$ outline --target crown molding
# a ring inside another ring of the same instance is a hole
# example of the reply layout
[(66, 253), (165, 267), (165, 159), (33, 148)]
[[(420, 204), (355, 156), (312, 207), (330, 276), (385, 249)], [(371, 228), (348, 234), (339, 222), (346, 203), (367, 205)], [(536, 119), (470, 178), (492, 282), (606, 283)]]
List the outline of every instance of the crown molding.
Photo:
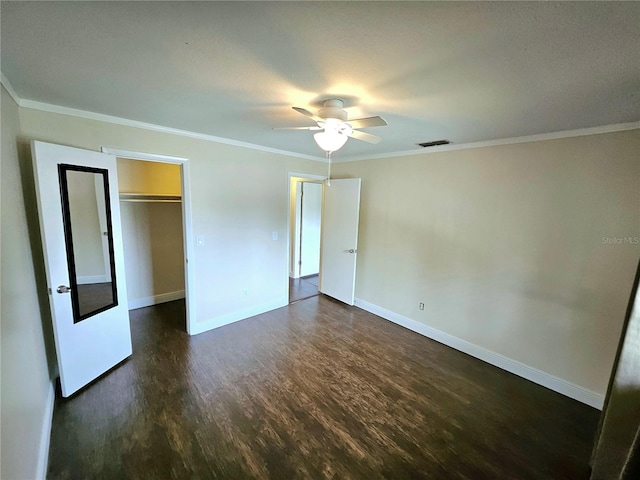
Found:
[(149, 123), (103, 114), (26, 99), (20, 97), (4, 74), (0, 70), (0, 81), (10, 95), (19, 107), (92, 120), (100, 121), (113, 124), (132, 127), (193, 138), (211, 142), (229, 145), (304, 159), (326, 163), (326, 159), (322, 157), (303, 154), (259, 145), (216, 136)]
[(418, 150), (403, 151), (374, 155), (366, 155), (350, 157), (333, 161), (333, 163), (343, 163), (355, 161), (369, 160), (428, 154), (450, 151), (472, 149), (504, 145), (542, 141), (566, 138), (640, 129), (640, 121), (632, 122), (563, 131), (508, 138), (461, 144), (452, 144), (426, 148)]
[(6, 90), (18, 106), (21, 106), (22, 99), (20, 98), (11, 84), (4, 74), (0, 71), (0, 83), (4, 86)]
[[(327, 159), (323, 157), (297, 153), (236, 140), (133, 120), (67, 107), (20, 98), (9, 81), (0, 71), (0, 79), (2, 84), (19, 107), (109, 123), (171, 134), (271, 153), (320, 162), (327, 163)], [(444, 152), (541, 141), (616, 132), (629, 130), (640, 129), (640, 121), (632, 122), (531, 135), (460, 144), (451, 144), (424, 149), (392, 152), (374, 155), (363, 155), (336, 159), (332, 157), (332, 163), (345, 163), (354, 161), (371, 160), (437, 153)]]
[(153, 131), (181, 136), (222, 144), (230, 145), (265, 152), (316, 161), (324, 161), (324, 158), (278, 149), (216, 136), (169, 127), (103, 114), (67, 107), (56, 105), (25, 99), (21, 99), (18, 103), (21, 108), (30, 109), (80, 118)]

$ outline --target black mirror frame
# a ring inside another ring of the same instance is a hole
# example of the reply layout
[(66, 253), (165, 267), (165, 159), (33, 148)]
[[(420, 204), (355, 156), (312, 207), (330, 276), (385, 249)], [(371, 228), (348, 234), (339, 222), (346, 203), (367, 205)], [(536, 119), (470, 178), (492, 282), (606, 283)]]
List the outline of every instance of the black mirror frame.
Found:
[[(114, 257), (113, 237), (111, 215), (110, 194), (108, 176), (109, 171), (105, 169), (66, 164), (59, 164), (58, 168), (64, 229), (67, 260), (72, 303), (74, 324), (112, 308), (118, 305), (116, 275)], [(81, 315), (78, 296), (78, 289), (73, 242), (67, 176), (66, 171), (77, 171), (102, 175), (104, 188), (110, 265), (113, 302), (90, 312)]]

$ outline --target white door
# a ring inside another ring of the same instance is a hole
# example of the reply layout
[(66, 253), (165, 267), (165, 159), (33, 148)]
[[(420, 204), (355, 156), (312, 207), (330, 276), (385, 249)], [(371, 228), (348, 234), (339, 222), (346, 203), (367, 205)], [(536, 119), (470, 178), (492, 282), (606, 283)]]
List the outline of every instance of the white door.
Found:
[[(32, 152), (45, 265), (60, 377), (63, 397), (69, 396), (129, 356), (132, 350), (126, 291), (121, 232), (116, 163), (115, 157), (106, 154), (39, 142), (32, 142)], [(105, 265), (103, 253), (103, 237), (106, 237), (110, 256), (109, 266)], [(101, 228), (101, 218), (106, 219), (106, 231)], [(83, 278), (94, 278), (92, 282), (78, 282)], [(101, 195), (105, 202), (96, 200)]]
[(299, 274), (301, 277), (318, 274), (320, 265), (321, 216), (322, 212), (322, 184), (318, 183), (305, 182), (301, 182), (302, 193), (301, 206), (300, 249), (300, 269)]
[(322, 231), (321, 271), (319, 289), (323, 293), (350, 305), (354, 305), (359, 212), (361, 178), (353, 179), (332, 179), (329, 187), (325, 182), (324, 189), (324, 197)]

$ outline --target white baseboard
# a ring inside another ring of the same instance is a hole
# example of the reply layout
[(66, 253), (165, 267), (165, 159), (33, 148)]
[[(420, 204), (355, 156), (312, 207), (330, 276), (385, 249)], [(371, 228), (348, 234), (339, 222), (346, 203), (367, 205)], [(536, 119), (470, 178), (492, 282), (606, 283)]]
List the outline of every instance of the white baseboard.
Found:
[(604, 396), (575, 384), (489, 350), (409, 318), (360, 299), (356, 298), (355, 305), (360, 308), (406, 328), (422, 335), (502, 369), (581, 402), (598, 409), (602, 410), (604, 402)]
[(288, 298), (283, 297), (281, 298), (242, 310), (223, 315), (201, 322), (195, 322), (195, 324), (189, 332), (190, 335), (195, 335), (226, 325), (258, 315), (275, 309), (283, 307), (288, 305)]
[(128, 304), (128, 309), (132, 310), (145, 307), (176, 300), (185, 298), (185, 290), (180, 290), (178, 291), (170, 292), (144, 298), (138, 299), (129, 299)]
[(77, 284), (81, 285), (84, 284), (106, 283), (110, 282), (110, 276), (106, 275), (84, 276), (77, 277)]
[(55, 393), (54, 380), (50, 384), (46, 402), (45, 410), (43, 418), (40, 440), (36, 471), (36, 478), (39, 479), (45, 480), (48, 466), (48, 461), (51, 431), (52, 427), (52, 422), (55, 400)]

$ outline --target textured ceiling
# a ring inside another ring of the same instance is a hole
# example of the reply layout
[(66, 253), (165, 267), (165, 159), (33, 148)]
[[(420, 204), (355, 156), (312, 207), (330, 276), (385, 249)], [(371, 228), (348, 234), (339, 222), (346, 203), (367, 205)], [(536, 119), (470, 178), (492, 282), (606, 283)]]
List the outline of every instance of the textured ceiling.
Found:
[(232, 139), (307, 155), (322, 156), (309, 131), (273, 131), (272, 127), (309, 125), (309, 120), (290, 109), (293, 105), (315, 110), (324, 98), (344, 98), (351, 117), (381, 115), (390, 125), (366, 130), (384, 138), (380, 144), (372, 145), (352, 140), (333, 157), (337, 160), (416, 149), (416, 143), (444, 138), (459, 144), (613, 124), (640, 121), (640, 2), (489, 2), (225, 2), (3, 2), (1, 12), (1, 70), (21, 98)]

